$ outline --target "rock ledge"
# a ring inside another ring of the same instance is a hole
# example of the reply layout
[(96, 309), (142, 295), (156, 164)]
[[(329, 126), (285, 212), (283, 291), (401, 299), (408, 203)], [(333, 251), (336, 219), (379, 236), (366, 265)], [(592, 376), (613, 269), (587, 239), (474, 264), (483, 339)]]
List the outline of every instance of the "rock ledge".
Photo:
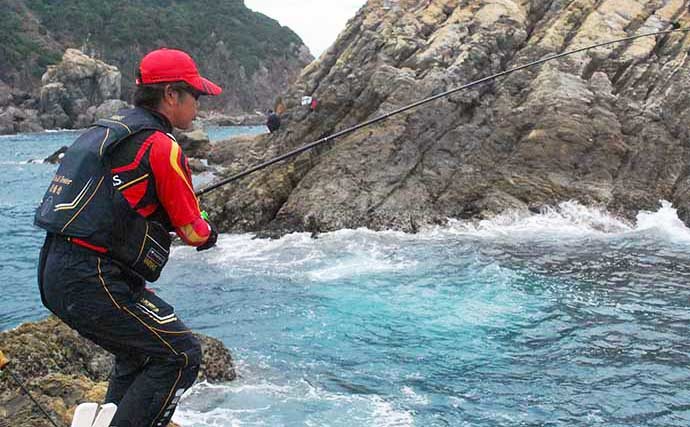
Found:
[[(57, 421), (69, 425), (75, 406), (86, 401), (103, 401), (107, 387), (107, 380), (112, 364), (112, 357), (99, 347), (79, 335), (54, 316), (38, 322), (24, 324), (15, 329), (0, 333), (0, 348), (11, 361), (8, 368), (20, 378), (38, 401)], [(14, 427), (53, 427), (9, 375), (3, 374), (0, 378), (0, 420)], [(220, 383), (235, 380), (236, 374), (232, 358), (228, 350), (218, 340), (204, 336), (197, 335), (202, 345), (204, 354), (198, 380)]]

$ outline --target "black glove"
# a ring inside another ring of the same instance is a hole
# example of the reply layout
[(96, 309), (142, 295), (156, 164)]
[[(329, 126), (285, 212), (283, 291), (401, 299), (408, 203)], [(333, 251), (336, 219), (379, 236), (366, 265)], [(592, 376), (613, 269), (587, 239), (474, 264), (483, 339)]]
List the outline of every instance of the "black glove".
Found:
[(206, 242), (196, 248), (197, 251), (201, 251), (209, 249), (216, 245), (217, 240), (218, 236), (218, 232), (216, 228), (207, 218), (206, 220), (210, 228), (210, 234)]

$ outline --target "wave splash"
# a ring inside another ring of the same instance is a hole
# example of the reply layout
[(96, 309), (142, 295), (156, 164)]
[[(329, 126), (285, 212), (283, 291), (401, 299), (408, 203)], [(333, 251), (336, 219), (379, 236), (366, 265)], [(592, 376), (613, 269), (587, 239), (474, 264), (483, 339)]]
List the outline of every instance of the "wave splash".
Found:
[[(181, 403), (173, 418), (174, 422), (187, 426), (237, 426), (250, 424), (263, 426), (280, 425), (322, 425), (324, 420), (329, 420), (329, 425), (373, 425), (385, 427), (410, 427), (414, 425), (413, 414), (407, 410), (395, 408), (392, 403), (377, 395), (356, 395), (339, 393), (322, 389), (303, 379), (299, 380), (292, 384), (282, 385), (268, 381), (249, 382), (241, 379), (236, 383), (225, 385), (212, 385), (205, 382), (196, 385), (183, 396)], [(292, 419), (306, 406), (312, 408), (313, 412), (306, 420)]]
[[(429, 227), (416, 234), (410, 234), (394, 231), (374, 231), (366, 229), (348, 229), (322, 234), (315, 240), (307, 233), (293, 233), (278, 239), (257, 239), (251, 234), (221, 235), (217, 249), (202, 255), (207, 263), (235, 275), (253, 272), (257, 265), (270, 265), (272, 274), (284, 277), (300, 277), (316, 283), (373, 274), (389, 275), (414, 269), (420, 262), (414, 248), (420, 245), (443, 248), (460, 244), (475, 247), (478, 241), (514, 244), (546, 241), (556, 245), (561, 242), (588, 239), (606, 240), (613, 239), (656, 241), (686, 244), (690, 241), (690, 231), (678, 217), (676, 209), (666, 200), (656, 212), (641, 211), (634, 222), (619, 218), (603, 209), (585, 206), (577, 202), (569, 201), (537, 214), (507, 213), (492, 219), (472, 222), (452, 220), (445, 226)], [(174, 258), (197, 259), (198, 255), (191, 247), (173, 247)]]
[(426, 234), (463, 234), (486, 238), (508, 236), (519, 238), (526, 238), (545, 235), (566, 237), (589, 236), (617, 236), (634, 233), (645, 232), (655, 233), (659, 239), (690, 240), (690, 231), (679, 218), (676, 210), (669, 201), (662, 200), (657, 211), (640, 211), (637, 215), (634, 223), (616, 216), (602, 208), (585, 206), (576, 201), (564, 202), (555, 207), (545, 208), (540, 214), (526, 214), (522, 212), (510, 212), (491, 219), (474, 222), (450, 220), (447, 226), (427, 229)]

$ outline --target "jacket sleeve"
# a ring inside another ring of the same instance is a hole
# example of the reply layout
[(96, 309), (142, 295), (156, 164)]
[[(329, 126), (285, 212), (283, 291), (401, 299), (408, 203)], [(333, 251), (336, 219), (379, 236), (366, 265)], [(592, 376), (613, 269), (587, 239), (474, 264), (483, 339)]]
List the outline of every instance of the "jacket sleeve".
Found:
[(150, 137), (155, 139), (152, 145), (149, 159), (155, 183), (157, 197), (162, 207), (166, 212), (176, 232), (187, 245), (198, 246), (206, 242), (210, 234), (210, 227), (202, 217), (197, 199), (194, 193), (189, 166), (187, 160), (178, 144), (168, 136), (160, 132), (156, 132)]

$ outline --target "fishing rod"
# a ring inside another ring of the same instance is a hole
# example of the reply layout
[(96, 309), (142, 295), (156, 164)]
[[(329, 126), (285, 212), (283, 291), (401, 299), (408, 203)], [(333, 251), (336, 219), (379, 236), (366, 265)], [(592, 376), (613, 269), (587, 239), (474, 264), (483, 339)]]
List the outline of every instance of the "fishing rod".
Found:
[(678, 23), (673, 23), (673, 29), (641, 34), (595, 44), (552, 55), (532, 62), (503, 71), (446, 91), (405, 106), (320, 139), (252, 167), (208, 186), (196, 192), (197, 197), (269, 166), (300, 154), (320, 145), (368, 126), (385, 120), (393, 116), (455, 93), (527, 68), (542, 64), (549, 61), (597, 48), (651, 36), (664, 35), (676, 32), (689, 32), (690, 28), (679, 28)]
[(9, 373), (13, 379), (40, 410), (43, 414), (49, 421), (54, 427), (59, 427), (58, 425), (43, 407), (34, 397), (19, 378), (8, 366), (10, 362), (4, 355), (0, 350), (0, 372), (4, 371)]

